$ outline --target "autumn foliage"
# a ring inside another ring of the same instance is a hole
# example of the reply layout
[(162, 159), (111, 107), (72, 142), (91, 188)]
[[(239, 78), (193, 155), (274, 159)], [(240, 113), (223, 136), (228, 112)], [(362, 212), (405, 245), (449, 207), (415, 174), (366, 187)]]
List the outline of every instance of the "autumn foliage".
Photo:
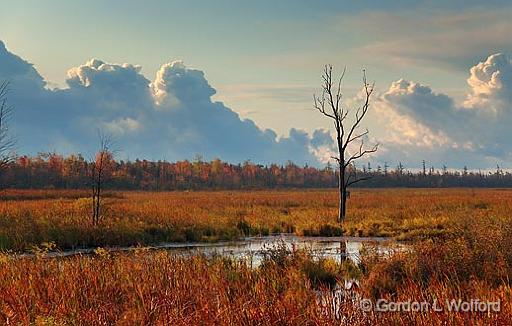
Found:
[[(274, 164), (262, 165), (247, 161), (242, 164), (231, 164), (220, 160), (204, 161), (199, 157), (191, 162), (187, 160), (174, 162), (141, 160), (127, 161), (109, 159), (109, 180), (104, 185), (106, 189), (119, 190), (136, 190), (159, 191), (182, 190), (277, 189), (286, 188), (335, 188), (337, 184), (337, 173), (333, 167), (328, 164), (324, 167), (301, 166), (290, 162), (283, 165)], [(395, 167), (387, 164), (373, 166), (361, 163), (357, 168), (357, 176), (366, 180), (356, 186), (369, 188), (396, 187), (512, 187), (512, 174), (499, 168), (492, 171), (470, 171), (465, 167), (457, 171), (450, 171), (445, 167), (420, 170), (415, 167), (406, 168), (399, 162)], [(33, 157), (23, 156), (5, 166), (0, 172), (0, 187), (16, 189), (81, 189), (88, 188), (90, 183), (90, 172), (94, 164), (80, 155), (71, 155), (67, 157), (53, 153)], [(349, 166), (348, 172), (353, 173), (353, 166)]]

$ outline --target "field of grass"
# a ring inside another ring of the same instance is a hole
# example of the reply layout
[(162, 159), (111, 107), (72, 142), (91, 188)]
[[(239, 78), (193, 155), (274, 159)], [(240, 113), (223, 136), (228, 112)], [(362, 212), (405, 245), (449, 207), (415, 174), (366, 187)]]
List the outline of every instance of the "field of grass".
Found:
[(476, 221), (493, 219), (502, 220), (511, 220), (512, 191), (505, 190), (433, 189), (381, 189), (377, 190), (354, 190), (349, 201), (346, 223), (342, 229), (336, 222), (336, 192), (332, 190), (184, 192), (151, 193), (147, 192), (119, 192), (109, 193), (104, 200), (103, 215), (99, 226), (92, 226), (90, 219), (91, 201), (86, 191), (3, 191), (0, 206), (0, 249), (22, 252), (46, 243), (51, 243), (61, 250), (80, 247), (143, 245), (165, 242), (204, 241), (230, 240), (245, 236), (264, 235), (283, 232), (314, 236), (320, 235), (379, 236), (394, 237), (399, 240), (412, 240), (436, 237), (445, 237)]
[[(512, 318), (511, 292), (512, 266), (512, 219), (511, 215), (512, 191), (495, 189), (399, 189), (353, 190), (349, 203), (348, 217), (343, 230), (336, 223), (336, 193), (330, 190), (223, 192), (175, 192), (167, 193), (119, 192), (107, 194), (103, 219), (99, 226), (92, 227), (89, 219), (90, 201), (84, 191), (9, 191), (2, 194), (4, 199), (0, 204), (0, 245), (5, 251), (0, 257), (0, 324), (15, 325), (183, 325), (187, 324), (322, 325), (342, 324), (365, 325), (507, 325)], [(22, 258), (9, 252), (60, 248), (131, 245), (170, 241), (211, 241), (278, 232), (294, 232), (301, 235), (389, 236), (409, 241), (409, 250), (386, 256), (368, 247), (357, 266), (349, 261), (339, 264), (329, 258), (315, 258), (304, 251), (290, 252), (283, 248), (275, 248), (268, 253), (260, 267), (252, 268), (245, 262), (221, 257), (175, 256), (168, 252), (139, 249), (131, 253), (117, 254), (99, 248), (93, 255), (54, 259), (40, 255)], [(396, 302), (438, 302), (441, 312), (387, 312), (365, 311), (360, 307), (361, 299), (369, 299), (375, 305), (380, 298)], [(500, 312), (450, 312), (446, 302), (454, 299), (500, 302)], [(348, 278), (357, 278), (361, 286), (340, 298), (334, 290)]]

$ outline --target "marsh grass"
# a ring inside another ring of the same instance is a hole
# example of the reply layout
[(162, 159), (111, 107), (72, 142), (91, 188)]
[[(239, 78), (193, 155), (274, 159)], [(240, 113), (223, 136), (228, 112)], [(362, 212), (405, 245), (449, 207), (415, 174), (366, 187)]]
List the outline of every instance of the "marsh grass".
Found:
[[(166, 251), (152, 251), (142, 250), (129, 253), (111, 253), (103, 249), (96, 250), (94, 255), (54, 259), (43, 256), (22, 259), (9, 255), (0, 255), (0, 323), (16, 325), (198, 325), (391, 325), (507, 325), (512, 317), (510, 277), (512, 268), (507, 262), (511, 255), (506, 232), (498, 232), (498, 227), (481, 236), (497, 235), (494, 245), (483, 244), (475, 237), (480, 228), (472, 225), (466, 232), (444, 243), (421, 241), (410, 251), (397, 253), (385, 259), (369, 250), (358, 267), (349, 261), (341, 265), (328, 258), (315, 258), (306, 251), (289, 250), (282, 244), (269, 249), (260, 267), (252, 268), (244, 261), (218, 256), (176, 256)], [(444, 310), (437, 312), (367, 312), (360, 309), (359, 301), (362, 297), (374, 300), (381, 298), (394, 301), (438, 301)], [(501, 311), (497, 313), (461, 312), (450, 312), (443, 302), (454, 299), (470, 300), (474, 298), (501, 302)], [(351, 292), (339, 292), (344, 280), (357, 278), (362, 286)]]
[(200, 241), (205, 242), (236, 239), (242, 237), (286, 233), (313, 236), (338, 236), (393, 237), (399, 240), (412, 241), (422, 239), (444, 239), (457, 232), (466, 224), (493, 218), (511, 221), (512, 192), (492, 189), (379, 189), (375, 190), (354, 190), (350, 199), (346, 222), (342, 228), (336, 222), (336, 192), (332, 190), (320, 190), (186, 192), (153, 193), (145, 192), (114, 192), (105, 198), (100, 226), (93, 226), (90, 221), (90, 200), (83, 191), (39, 190), (30, 191), (10, 190), (3, 192), (3, 199), (0, 203), (0, 250), (26, 251), (45, 242), (52, 242), (61, 250), (84, 247), (146, 245), (164, 242)]
[[(510, 214), (512, 192), (500, 190), (361, 190), (352, 193), (344, 235), (389, 236), (409, 240), (408, 249), (384, 255), (368, 246), (358, 266), (347, 260), (341, 265), (328, 258), (315, 258), (306, 251), (294, 251), (282, 246), (269, 249), (260, 267), (253, 268), (245, 262), (218, 256), (175, 256), (165, 251), (136, 250), (130, 253), (114, 253), (102, 248), (96, 249), (93, 255), (54, 259), (47, 256), (48, 251), (79, 246), (125, 245), (163, 241), (206, 241), (278, 231), (317, 235), (335, 232), (336, 194), (331, 191), (284, 191), (169, 193), (122, 193), (107, 199), (107, 212), (99, 227), (92, 227), (87, 220), (88, 198), (68, 196), (37, 198), (28, 193), (0, 203), (0, 245), (11, 251), (0, 254), (0, 324), (17, 325), (338, 325), (509, 325), (512, 318), (511, 296), (512, 258), (512, 226)], [(401, 301), (438, 301), (444, 310), (438, 312), (364, 312), (358, 305), (361, 298)], [(450, 312), (443, 303), (451, 299), (501, 301), (500, 313)], [(346, 279), (358, 279), (360, 286), (337, 302), (340, 287)], [(11, 252), (31, 250), (38, 254), (30, 258), (21, 258)]]
[(286, 253), (286, 264), (274, 260), (279, 254), (267, 259), (265, 265), (258, 269), (252, 269), (242, 262), (223, 257), (196, 256), (185, 258), (172, 255), (165, 251), (126, 254), (106, 254), (100, 251), (93, 256), (58, 259), (47, 259), (43, 257), (24, 259), (7, 258), (0, 260), (0, 321), (13, 324), (66, 325), (77, 325), (120, 324), (124, 325), (213, 324), (232, 325), (265, 324), (294, 324), (307, 322), (312, 319), (327, 324), (335, 321), (329, 316), (323, 315), (316, 305), (314, 288), (322, 288), (324, 282), (317, 277), (327, 272), (321, 269), (304, 273), (301, 266), (308, 262), (315, 264), (306, 253)]
[[(512, 256), (512, 245), (510, 241), (512, 234), (512, 226), (504, 219), (490, 217), (464, 224), (447, 238), (421, 241), (417, 241), (409, 251), (398, 252), (390, 257), (383, 257), (375, 252), (364, 255), (360, 267), (363, 274), (361, 278), (361, 295), (366, 298), (370, 298), (375, 302), (380, 299), (396, 302), (418, 301), (433, 303), (435, 300), (443, 311), (426, 313), (410, 312), (397, 312), (374, 314), (380, 323), (396, 323), (422, 325), (428, 324), (437, 325), (508, 325), (512, 317), (511, 296)], [(459, 300), (469, 302), (473, 300), (500, 302), (500, 312), (483, 312), (473, 311), (461, 313), (450, 312), (448, 302)]]

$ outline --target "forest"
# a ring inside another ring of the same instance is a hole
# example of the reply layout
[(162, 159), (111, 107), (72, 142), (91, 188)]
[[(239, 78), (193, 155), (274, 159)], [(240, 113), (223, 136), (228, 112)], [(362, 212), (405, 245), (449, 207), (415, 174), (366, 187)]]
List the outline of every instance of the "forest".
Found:
[[(137, 190), (158, 191), (185, 190), (273, 189), (288, 188), (333, 188), (337, 186), (338, 178), (336, 169), (329, 164), (322, 168), (307, 166), (299, 166), (290, 161), (284, 165), (273, 164), (263, 165), (247, 161), (242, 164), (233, 164), (216, 159), (208, 162), (199, 157), (191, 161), (187, 160), (174, 162), (139, 160), (131, 161), (115, 160), (109, 155), (105, 173), (105, 188), (116, 190)], [(433, 188), (450, 187), (512, 187), (512, 173), (497, 166), (493, 171), (474, 171), (464, 167), (460, 170), (451, 170), (444, 166), (439, 169), (433, 167), (427, 168), (425, 161), (421, 161), (418, 168), (407, 168), (400, 162), (392, 167), (388, 164), (373, 166), (369, 163), (348, 167), (365, 181), (357, 184), (362, 188), (403, 187)], [(31, 157), (22, 156), (4, 166), (0, 173), (0, 184), (2, 188), (33, 189), (82, 189), (89, 188), (92, 168), (94, 162), (79, 154), (65, 157), (54, 153), (46, 153)]]

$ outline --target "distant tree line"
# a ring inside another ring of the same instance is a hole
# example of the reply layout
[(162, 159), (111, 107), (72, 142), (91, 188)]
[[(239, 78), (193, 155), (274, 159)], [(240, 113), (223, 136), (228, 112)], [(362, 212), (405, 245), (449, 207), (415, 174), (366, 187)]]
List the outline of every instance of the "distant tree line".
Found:
[[(259, 165), (248, 161), (242, 164), (230, 164), (217, 159), (207, 162), (199, 158), (192, 161), (181, 161), (175, 162), (138, 160), (132, 161), (116, 161), (110, 156), (104, 167), (105, 188), (124, 190), (150, 190), (155, 191), (176, 190), (282, 188), (337, 188), (338, 174), (330, 164), (321, 169), (308, 166), (301, 167), (290, 162), (284, 165)], [(351, 172), (367, 180), (357, 185), (360, 187), (512, 187), (512, 174), (497, 167), (494, 172), (469, 171), (466, 167), (459, 171), (449, 170), (445, 167), (438, 169), (424, 167), (414, 171), (408, 170), (400, 163), (391, 169), (388, 165), (372, 167), (369, 163), (356, 169), (350, 165)], [(34, 157), (22, 156), (8, 163), (1, 172), (0, 181), (3, 188), (36, 188), (80, 189), (89, 187), (90, 181), (91, 162), (80, 155), (73, 155), (66, 157), (56, 154), (41, 154)]]

